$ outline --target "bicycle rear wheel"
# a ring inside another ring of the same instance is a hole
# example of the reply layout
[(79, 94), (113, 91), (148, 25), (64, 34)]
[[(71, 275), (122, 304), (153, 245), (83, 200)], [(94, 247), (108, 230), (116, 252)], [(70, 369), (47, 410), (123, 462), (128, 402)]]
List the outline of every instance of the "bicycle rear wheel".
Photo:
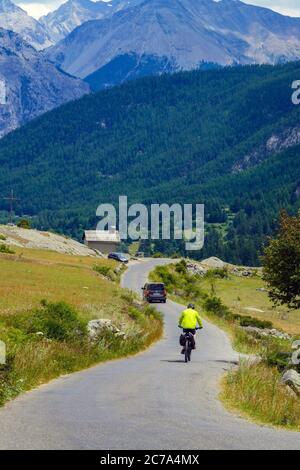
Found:
[(185, 343), (185, 363), (189, 362), (189, 358), (190, 354), (189, 352), (190, 348), (189, 341), (188, 338)]

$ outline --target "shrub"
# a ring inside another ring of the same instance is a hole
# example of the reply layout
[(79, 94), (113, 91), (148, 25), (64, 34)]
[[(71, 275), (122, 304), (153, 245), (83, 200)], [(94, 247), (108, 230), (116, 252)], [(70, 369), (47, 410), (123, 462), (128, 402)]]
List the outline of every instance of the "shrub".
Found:
[(273, 328), (272, 322), (258, 319), (250, 316), (244, 316), (237, 314), (233, 314), (227, 306), (223, 304), (221, 299), (215, 296), (211, 296), (206, 298), (203, 304), (206, 311), (215, 315), (228, 321), (234, 321), (239, 323), (241, 327), (246, 327), (250, 326), (263, 329), (269, 329)]
[(159, 266), (154, 270), (155, 275), (159, 278), (161, 282), (165, 284), (166, 288), (171, 292), (173, 292), (175, 286), (177, 285), (175, 275), (170, 272), (169, 271), (167, 267), (163, 266)]
[(232, 315), (228, 307), (223, 304), (220, 298), (219, 298), (215, 296), (211, 296), (213, 297), (208, 297), (204, 302), (204, 306), (205, 310), (216, 315), (217, 316), (223, 318), (232, 319)]
[(273, 327), (273, 325), (271, 321), (262, 320), (248, 316), (242, 316), (240, 319), (240, 325), (244, 327), (248, 327), (249, 326), (258, 328), (263, 329), (272, 329)]
[(158, 320), (159, 322), (163, 322), (163, 317), (161, 313), (151, 305), (146, 305), (144, 308), (143, 312), (147, 318)]
[(262, 340), (262, 357), (264, 362), (269, 366), (274, 366), (280, 371), (282, 371), (288, 367), (291, 363), (291, 358), (292, 354), (291, 343), (288, 341), (272, 337), (267, 337)]
[(224, 279), (228, 279), (229, 277), (229, 275), (227, 267), (223, 267), (225, 268), (219, 268), (211, 269), (206, 273), (205, 277), (208, 278), (214, 277), (215, 278)]
[(266, 355), (265, 360), (266, 364), (269, 366), (275, 366), (280, 371), (282, 371), (288, 367), (290, 363), (291, 359), (291, 354), (286, 352), (282, 352), (278, 351), (280, 352), (272, 352)]
[(106, 277), (108, 277), (110, 272), (110, 266), (103, 266), (97, 265), (92, 269), (98, 273)]
[(111, 270), (112, 269), (108, 266), (100, 266), (98, 265), (93, 268), (97, 273), (102, 275), (112, 281), (115, 281), (117, 278), (117, 274)]
[(42, 301), (41, 308), (36, 310), (30, 315), (17, 315), (13, 318), (14, 326), (24, 331), (28, 334), (32, 333), (43, 332), (46, 338), (62, 341), (74, 341), (84, 337), (87, 333), (86, 324), (80, 319), (78, 314), (75, 309), (64, 302), (51, 303), (51, 302)]
[(0, 233), (0, 241), (5, 241), (6, 240), (6, 236)]
[(185, 260), (181, 260), (180, 262), (175, 265), (175, 271), (179, 274), (186, 274), (187, 272), (187, 264)]
[(159, 252), (155, 252), (157, 253), (154, 253), (152, 257), (155, 258), (162, 258), (165, 256), (161, 253)]
[(142, 314), (137, 308), (133, 307), (129, 307), (128, 312), (129, 316), (134, 320), (139, 320), (141, 319), (143, 315)]
[(26, 219), (22, 219), (18, 222), (17, 226), (20, 228), (27, 229), (31, 229), (31, 225), (29, 221)]
[(14, 254), (16, 253), (7, 246), (8, 245), (2, 244), (0, 246), (0, 253), (10, 254)]

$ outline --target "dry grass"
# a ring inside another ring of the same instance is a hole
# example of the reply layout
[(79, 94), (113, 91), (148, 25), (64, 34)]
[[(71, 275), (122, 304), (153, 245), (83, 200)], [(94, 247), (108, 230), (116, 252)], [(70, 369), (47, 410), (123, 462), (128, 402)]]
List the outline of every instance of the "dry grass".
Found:
[[(252, 278), (245, 278), (234, 275), (230, 275), (229, 279), (216, 279), (215, 283), (216, 295), (221, 298), (225, 305), (229, 307), (232, 312), (244, 315), (251, 315), (262, 320), (269, 320), (273, 323), (275, 327), (283, 330), (292, 335), (300, 335), (300, 314), (299, 310), (295, 311), (290, 311), (284, 306), (274, 307), (268, 297), (267, 292), (259, 291), (257, 289), (266, 287), (264, 283), (260, 277), (256, 276)], [(208, 293), (210, 289), (209, 281), (205, 280), (201, 282), (201, 287)], [(245, 310), (250, 307), (256, 310)]]
[[(130, 355), (141, 351), (162, 335), (162, 321), (160, 316), (150, 309), (145, 307), (140, 311), (132, 307), (132, 294), (121, 289), (117, 282), (112, 283), (95, 272), (94, 265), (116, 267), (116, 262), (100, 259), (68, 255), (42, 250), (16, 249), (16, 255), (0, 254), (0, 339), (6, 342), (8, 357), (7, 365), (0, 368), (0, 405), (24, 391), (64, 374), (77, 371), (103, 361)], [(39, 308), (42, 298), (54, 303), (63, 301), (75, 308), (84, 323), (93, 318), (107, 318), (112, 320), (114, 324), (127, 334), (127, 339), (123, 340), (112, 335), (103, 338), (99, 344), (92, 344), (85, 338), (79, 341), (56, 340), (25, 333), (19, 326), (15, 327), (13, 321), (19, 314), (32, 317), (35, 308)]]
[(221, 397), (225, 404), (230, 408), (246, 414), (259, 422), (286, 427), (300, 431), (300, 399), (290, 393), (286, 387), (281, 385), (280, 380), (281, 376), (276, 368), (269, 367), (263, 363), (252, 365), (244, 361), (237, 371), (229, 373), (224, 380)]
[(95, 264), (115, 266), (114, 262), (95, 258), (71, 256), (43, 250), (30, 250), (17, 248), (16, 255), (8, 255), (0, 254), (0, 315), (6, 314), (13, 314), (21, 310), (32, 309), (39, 305), (41, 299), (45, 298), (50, 301), (58, 301), (63, 300), (77, 308), (86, 312), (90, 309), (96, 310), (111, 302), (115, 297), (115, 288), (92, 269)]

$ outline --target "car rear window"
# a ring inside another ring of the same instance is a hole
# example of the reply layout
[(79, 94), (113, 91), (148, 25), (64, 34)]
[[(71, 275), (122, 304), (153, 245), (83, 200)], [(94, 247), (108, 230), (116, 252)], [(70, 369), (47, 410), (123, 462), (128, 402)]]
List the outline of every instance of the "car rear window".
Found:
[(148, 287), (149, 290), (164, 290), (165, 288), (164, 284), (149, 284)]

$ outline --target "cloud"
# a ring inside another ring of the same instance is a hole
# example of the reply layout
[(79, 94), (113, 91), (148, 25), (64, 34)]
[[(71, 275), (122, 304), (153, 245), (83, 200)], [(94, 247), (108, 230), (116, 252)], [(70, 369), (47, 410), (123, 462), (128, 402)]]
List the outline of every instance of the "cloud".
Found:
[(53, 11), (57, 8), (63, 3), (68, 0), (44, 0), (39, 2), (38, 0), (15, 0), (15, 3), (23, 9), (30, 15), (37, 19), (51, 11)]
[(299, 0), (241, 0), (245, 3), (264, 7), (269, 8), (282, 14), (290, 16), (296, 16), (300, 17), (300, 4)]

